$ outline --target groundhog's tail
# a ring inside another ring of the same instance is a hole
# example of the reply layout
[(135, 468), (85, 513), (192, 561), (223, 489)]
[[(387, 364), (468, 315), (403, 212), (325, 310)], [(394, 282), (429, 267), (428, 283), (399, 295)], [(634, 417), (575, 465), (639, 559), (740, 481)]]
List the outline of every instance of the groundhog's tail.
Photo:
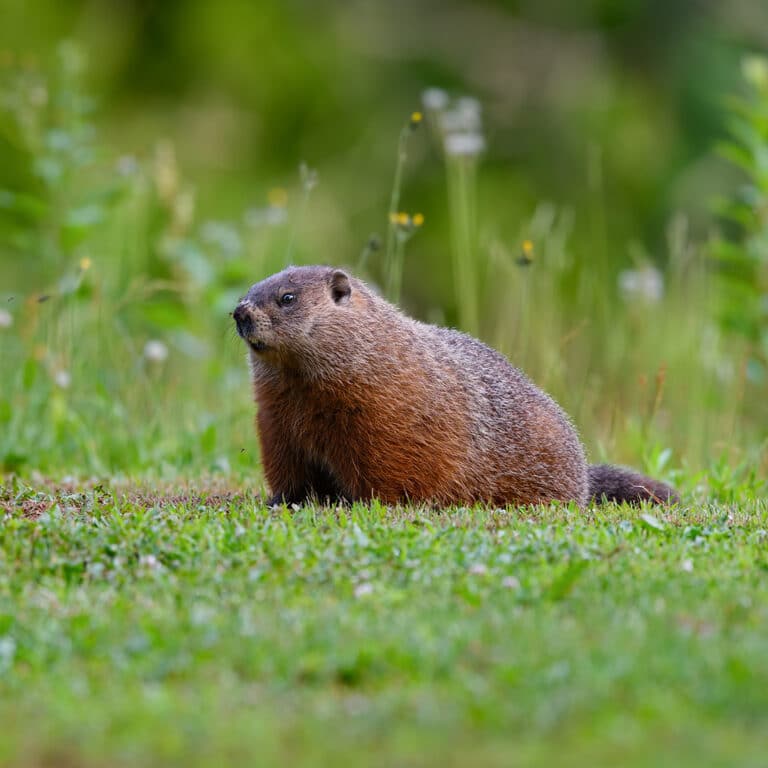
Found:
[(665, 504), (676, 503), (679, 499), (677, 493), (669, 486), (628, 469), (609, 465), (589, 465), (589, 488), (590, 498), (597, 501), (622, 502), (633, 504), (638, 504), (643, 501)]

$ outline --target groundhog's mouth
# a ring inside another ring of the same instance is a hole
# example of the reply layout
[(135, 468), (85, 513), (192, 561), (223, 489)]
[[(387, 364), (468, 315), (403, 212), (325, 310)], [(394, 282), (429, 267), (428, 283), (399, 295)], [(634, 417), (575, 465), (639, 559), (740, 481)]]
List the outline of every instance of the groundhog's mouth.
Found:
[(250, 348), (255, 352), (263, 352), (267, 347), (266, 343), (260, 340), (255, 341), (248, 341)]

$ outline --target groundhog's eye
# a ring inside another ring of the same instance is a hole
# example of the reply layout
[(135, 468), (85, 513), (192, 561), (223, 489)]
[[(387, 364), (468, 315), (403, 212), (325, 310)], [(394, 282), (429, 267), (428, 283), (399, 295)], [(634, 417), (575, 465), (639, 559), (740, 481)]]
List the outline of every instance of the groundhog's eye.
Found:
[(292, 304), (295, 300), (296, 296), (292, 293), (288, 292), (281, 295), (279, 299), (279, 305), (286, 306)]

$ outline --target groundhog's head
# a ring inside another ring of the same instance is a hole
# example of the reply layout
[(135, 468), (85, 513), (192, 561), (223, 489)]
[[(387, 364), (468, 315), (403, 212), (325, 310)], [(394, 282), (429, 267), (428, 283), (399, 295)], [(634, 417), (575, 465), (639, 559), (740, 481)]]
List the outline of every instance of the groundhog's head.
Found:
[(274, 365), (298, 365), (315, 357), (319, 346), (340, 340), (326, 337), (344, 333), (348, 320), (339, 314), (349, 309), (353, 292), (352, 280), (344, 271), (329, 267), (291, 267), (254, 285), (240, 302), (233, 313), (239, 335), (248, 343), (255, 359)]

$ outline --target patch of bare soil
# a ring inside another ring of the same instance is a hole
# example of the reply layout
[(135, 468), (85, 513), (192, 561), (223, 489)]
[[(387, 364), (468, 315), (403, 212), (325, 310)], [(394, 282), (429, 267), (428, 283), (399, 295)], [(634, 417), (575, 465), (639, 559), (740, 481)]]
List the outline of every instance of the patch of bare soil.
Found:
[(41, 479), (32, 485), (14, 478), (0, 480), (0, 514), (10, 514), (35, 520), (55, 507), (67, 513), (91, 512), (94, 508), (107, 506), (169, 509), (176, 508), (191, 510), (202, 507), (209, 509), (225, 509), (234, 505), (261, 504), (259, 494), (244, 490), (228, 488), (223, 483), (213, 482), (194, 487), (177, 484), (160, 483), (151, 485), (147, 483), (132, 484), (127, 482), (106, 483), (97, 481), (80, 482), (56, 481)]

